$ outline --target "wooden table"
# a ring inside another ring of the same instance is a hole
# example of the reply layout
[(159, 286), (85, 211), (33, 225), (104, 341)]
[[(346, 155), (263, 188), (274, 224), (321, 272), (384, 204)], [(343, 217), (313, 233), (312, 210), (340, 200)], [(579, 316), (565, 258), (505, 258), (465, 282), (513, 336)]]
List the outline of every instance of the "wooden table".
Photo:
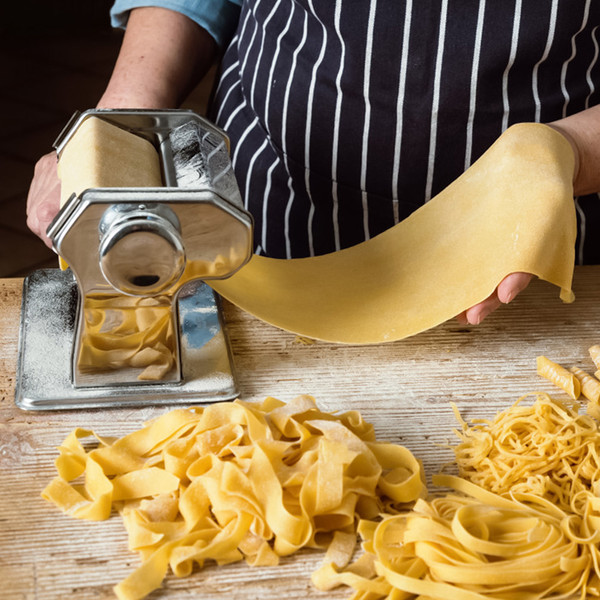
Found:
[[(454, 441), (452, 430), (456, 424), (449, 402), (456, 402), (465, 418), (492, 417), (497, 410), (507, 408), (524, 393), (541, 390), (560, 396), (559, 392), (535, 374), (535, 358), (542, 353), (566, 366), (578, 365), (589, 370), (593, 368), (586, 348), (600, 342), (600, 267), (577, 267), (573, 286), (578, 300), (572, 305), (561, 304), (556, 287), (539, 281), (478, 327), (464, 327), (453, 321), (404, 341), (384, 345), (364, 347), (324, 344), (305, 345), (293, 335), (280, 331), (226, 304), (225, 309), (243, 400), (261, 400), (269, 394), (286, 401), (301, 393), (314, 394), (322, 410), (357, 409), (375, 426), (378, 439), (404, 444), (423, 460), (428, 477), (453, 457), (442, 445)], [(118, 516), (98, 524), (70, 519), (40, 498), (40, 492), (54, 475), (55, 449), (73, 428), (80, 426), (94, 429), (98, 434), (119, 436), (139, 428), (144, 421), (167, 410), (149, 408), (95, 411), (26, 413), (14, 406), (14, 382), (20, 312), (21, 279), (0, 280), (0, 597), (4, 600), (113, 599), (112, 586), (134, 570), (139, 558), (127, 550), (125, 532)], [(221, 567), (209, 566), (185, 579), (167, 578), (163, 590), (154, 592), (149, 599), (268, 599), (348, 598), (348, 589), (323, 594), (311, 588), (310, 573), (320, 564), (321, 552), (304, 551), (283, 560), (277, 568), (251, 568), (242, 563)]]

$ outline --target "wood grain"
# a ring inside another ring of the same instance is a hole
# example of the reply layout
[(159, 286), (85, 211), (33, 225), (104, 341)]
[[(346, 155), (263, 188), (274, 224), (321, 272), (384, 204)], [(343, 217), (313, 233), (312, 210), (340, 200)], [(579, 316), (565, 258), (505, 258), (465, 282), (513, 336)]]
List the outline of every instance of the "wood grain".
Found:
[[(379, 439), (405, 444), (424, 462), (428, 478), (453, 457), (446, 444), (454, 442), (452, 430), (456, 424), (449, 402), (455, 402), (466, 419), (488, 417), (509, 406), (526, 392), (541, 391), (562, 395), (535, 374), (535, 359), (540, 353), (565, 365), (594, 369), (586, 348), (600, 342), (600, 267), (577, 267), (574, 286), (577, 299), (573, 305), (562, 304), (554, 287), (538, 280), (510, 304), (476, 327), (466, 327), (452, 321), (407, 340), (378, 346), (339, 346), (323, 343), (307, 344), (252, 317), (225, 303), (225, 311), (243, 400), (260, 400), (269, 394), (285, 401), (305, 392), (314, 395), (321, 408), (328, 411), (358, 409), (375, 427)], [(1, 599), (6, 600), (99, 600), (115, 598), (111, 587), (135, 568), (139, 559), (127, 550), (125, 533), (118, 517), (96, 524), (67, 518), (40, 498), (40, 492), (54, 474), (55, 449), (73, 428), (80, 426), (96, 430), (99, 434), (119, 436), (139, 428), (144, 421), (166, 410), (147, 408), (117, 410), (27, 413), (14, 406), (14, 383), (22, 280), (0, 280), (0, 563)], [(323, 557), (318, 551), (304, 551), (283, 560), (280, 566), (272, 568), (251, 568), (241, 563), (221, 567), (209, 566), (187, 578), (168, 577), (162, 590), (154, 592), (148, 599), (268, 599), (348, 598), (345, 589), (323, 594), (311, 588), (310, 575)]]

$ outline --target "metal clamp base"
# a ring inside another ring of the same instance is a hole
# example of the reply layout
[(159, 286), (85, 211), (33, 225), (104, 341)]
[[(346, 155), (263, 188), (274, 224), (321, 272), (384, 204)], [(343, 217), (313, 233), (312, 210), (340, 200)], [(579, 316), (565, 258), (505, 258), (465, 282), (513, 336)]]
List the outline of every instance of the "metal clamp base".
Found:
[(71, 367), (75, 320), (78, 301), (78, 287), (71, 273), (57, 269), (45, 269), (33, 272), (24, 281), (19, 339), (19, 350), (16, 375), (15, 402), (18, 407), (25, 410), (52, 410), (132, 407), (170, 405), (185, 405), (230, 400), (238, 395), (229, 343), (216, 296), (207, 285), (199, 281), (189, 283), (182, 289), (178, 303), (183, 383), (143, 383), (90, 388), (75, 388), (71, 381)]

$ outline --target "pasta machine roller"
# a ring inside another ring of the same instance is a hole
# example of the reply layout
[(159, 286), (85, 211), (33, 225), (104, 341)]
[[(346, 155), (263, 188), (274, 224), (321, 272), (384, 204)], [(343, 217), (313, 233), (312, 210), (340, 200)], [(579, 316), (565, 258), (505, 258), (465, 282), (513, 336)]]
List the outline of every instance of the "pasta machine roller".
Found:
[(243, 206), (231, 164), (227, 136), (207, 120), (188, 110), (109, 110), (89, 110), (74, 116), (54, 144), (59, 160), (77, 132), (93, 118), (150, 142), (157, 153), (160, 185), (94, 187), (72, 192), (49, 227), (47, 233), (66, 268), (34, 271), (24, 282), (16, 390), (16, 405), (31, 410), (183, 403), (232, 399), (238, 393), (229, 346), (218, 299), (204, 281), (229, 277), (248, 261), (252, 252), (252, 218)]

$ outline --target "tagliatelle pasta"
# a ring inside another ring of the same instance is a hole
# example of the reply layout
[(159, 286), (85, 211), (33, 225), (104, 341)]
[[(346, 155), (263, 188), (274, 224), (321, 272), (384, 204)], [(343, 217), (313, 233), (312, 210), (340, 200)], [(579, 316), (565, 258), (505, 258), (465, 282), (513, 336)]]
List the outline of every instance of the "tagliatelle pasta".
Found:
[(187, 576), (195, 566), (212, 559), (220, 564), (244, 559), (252, 565), (274, 565), (280, 556), (288, 555), (303, 547), (323, 547), (332, 542), (330, 553), (347, 554), (356, 535), (356, 516), (371, 519), (383, 512), (415, 501), (424, 492), (422, 466), (406, 448), (376, 441), (373, 429), (356, 411), (333, 415), (319, 411), (312, 397), (302, 396), (287, 404), (269, 397), (261, 403), (229, 402), (191, 410), (173, 410), (125, 437), (114, 440), (95, 436), (100, 446), (87, 452), (79, 440), (95, 434), (83, 429), (74, 430), (61, 446), (56, 465), (58, 475), (45, 489), (42, 496), (75, 518), (106, 520), (116, 507), (122, 515), (129, 539), (129, 547), (141, 555), (142, 565), (114, 589), (120, 600), (137, 600), (159, 587), (170, 566), (176, 576)]
[(413, 510), (402, 514), (386, 516), (380, 523), (361, 522), (360, 526), (365, 554), (355, 563), (341, 570), (328, 561), (313, 575), (313, 582), (323, 591), (341, 584), (351, 586), (356, 591), (352, 599), (379, 599), (396, 600), (414, 598), (433, 600), (527, 600), (596, 596), (600, 593), (597, 517), (575, 519), (551, 503), (532, 494), (514, 493), (507, 497), (497, 495), (457, 477), (439, 475), (434, 478), (434, 484), (453, 488), (460, 494), (451, 494), (428, 501), (418, 500)]
[(583, 520), (574, 521), (569, 514), (533, 495), (515, 493), (509, 498), (490, 493), (460, 478), (449, 476), (436, 476), (433, 483), (456, 489), (460, 494), (451, 494), (428, 501), (418, 500), (413, 510), (402, 514), (386, 516), (380, 523), (367, 522), (360, 525), (365, 553), (357, 562), (342, 570), (327, 562), (313, 575), (313, 583), (324, 591), (341, 584), (354, 588), (354, 600), (368, 598), (394, 600), (414, 598), (465, 600), (532, 600), (544, 598), (569, 598), (579, 594), (597, 596), (600, 590), (597, 569), (598, 553), (596, 523)]
[(313, 574), (313, 583), (324, 591), (343, 584), (354, 589), (353, 600), (407, 600), (413, 598), (432, 600), (534, 600), (548, 598), (600, 597), (600, 434), (598, 423), (588, 415), (578, 415), (576, 403), (572, 407), (555, 401), (546, 394), (538, 394), (532, 407), (522, 405), (523, 398), (491, 420), (474, 420), (470, 426), (457, 415), (464, 428), (458, 434), (462, 442), (454, 449), (461, 477), (438, 475), (432, 479), (435, 485), (451, 488), (454, 492), (429, 500), (419, 499), (411, 511), (394, 515), (385, 515), (381, 521), (363, 520), (359, 525), (365, 553), (351, 565), (327, 556), (321, 568)]

